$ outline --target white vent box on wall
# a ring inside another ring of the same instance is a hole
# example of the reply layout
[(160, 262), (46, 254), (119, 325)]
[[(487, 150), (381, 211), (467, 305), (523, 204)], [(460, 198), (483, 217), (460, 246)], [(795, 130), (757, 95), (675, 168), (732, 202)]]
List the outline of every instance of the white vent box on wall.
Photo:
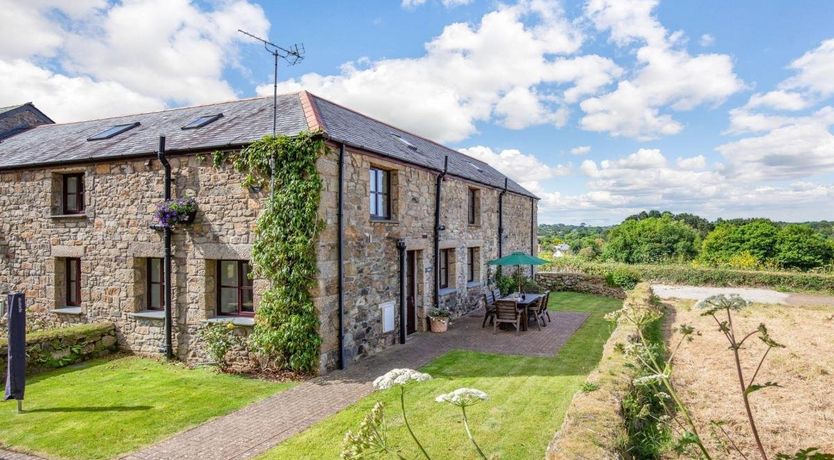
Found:
[(394, 331), (395, 325), (395, 302), (391, 301), (378, 305), (381, 311), (382, 317), (383, 332), (385, 333)]

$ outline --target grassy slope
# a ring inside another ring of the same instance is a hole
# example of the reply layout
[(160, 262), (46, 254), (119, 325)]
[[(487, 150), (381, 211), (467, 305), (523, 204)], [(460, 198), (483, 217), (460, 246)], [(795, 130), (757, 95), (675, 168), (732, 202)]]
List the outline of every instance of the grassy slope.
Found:
[(96, 360), (54, 371), (39, 374), (29, 379), (24, 405), (25, 413), (17, 415), (13, 401), (0, 405), (0, 444), (19, 450), (32, 451), (57, 457), (85, 459), (109, 458), (141, 447), (214, 417), (228, 413), (247, 404), (288, 388), (292, 384), (268, 382), (219, 374), (207, 369), (190, 370), (184, 367), (135, 357)]
[[(433, 402), (436, 395), (462, 387), (474, 387), (487, 392), (491, 399), (467, 410), (477, 441), (488, 455), (499, 454), (502, 459), (541, 458), (549, 441), (560, 425), (571, 399), (600, 359), (603, 346), (611, 331), (611, 325), (601, 316), (620, 307), (621, 301), (576, 293), (554, 293), (550, 299), (554, 310), (590, 312), (591, 316), (554, 358), (528, 358), (460, 351), (451, 352), (435, 360), (423, 369), (435, 378), (431, 381), (409, 386), (406, 395), (407, 411), (410, 423), (430, 454), (437, 458), (475, 458), (475, 452), (465, 435), (458, 408)], [(406, 447), (405, 452), (415, 454), (399, 413), (399, 389), (373, 394), (283, 443), (262, 458), (272, 459), (311, 458), (338, 458), (345, 432), (356, 428), (377, 399), (383, 401), (386, 407), (385, 413), (393, 444)]]

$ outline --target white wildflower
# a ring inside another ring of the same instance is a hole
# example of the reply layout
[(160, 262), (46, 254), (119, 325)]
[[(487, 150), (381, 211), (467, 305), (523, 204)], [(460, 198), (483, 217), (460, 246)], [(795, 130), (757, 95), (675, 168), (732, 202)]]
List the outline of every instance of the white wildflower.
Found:
[(695, 308), (705, 310), (705, 314), (713, 313), (717, 311), (726, 309), (736, 311), (740, 310), (748, 306), (749, 302), (737, 294), (731, 294), (727, 295), (723, 294), (717, 294), (703, 299), (697, 303)]
[(445, 402), (461, 407), (467, 407), (473, 405), (481, 400), (487, 400), (488, 396), (486, 393), (480, 390), (469, 388), (460, 388), (448, 393), (437, 396), (436, 401), (440, 403)]
[(640, 377), (633, 380), (633, 385), (647, 385), (652, 383), (661, 382), (665, 376), (661, 374), (654, 374), (651, 375)]
[(431, 376), (428, 374), (419, 372), (412, 369), (402, 368), (404, 369), (394, 369), (379, 377), (374, 380), (373, 385), (376, 390), (385, 390), (398, 385), (404, 385), (410, 381), (424, 381), (431, 380)]

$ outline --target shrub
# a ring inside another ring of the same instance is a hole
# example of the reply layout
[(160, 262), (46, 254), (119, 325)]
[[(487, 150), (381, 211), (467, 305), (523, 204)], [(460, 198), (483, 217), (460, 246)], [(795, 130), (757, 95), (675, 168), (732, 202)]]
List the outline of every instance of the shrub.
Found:
[(199, 337), (205, 341), (207, 353), (212, 360), (214, 364), (221, 368), (225, 367), (225, 358), (229, 351), (235, 346), (242, 345), (245, 341), (234, 332), (236, 328), (234, 324), (230, 323), (223, 324), (219, 323), (207, 323), (199, 332)]
[(636, 270), (626, 267), (616, 267), (606, 274), (605, 278), (608, 285), (614, 287), (619, 287), (624, 290), (630, 290), (634, 288), (641, 279), (640, 273)]
[(673, 220), (669, 215), (657, 218), (649, 218), (637, 220), (628, 220), (613, 228), (609, 234), (608, 241), (603, 251), (603, 259), (628, 263), (653, 263), (691, 260), (697, 253), (697, 248), (700, 243), (700, 234), (684, 222)]

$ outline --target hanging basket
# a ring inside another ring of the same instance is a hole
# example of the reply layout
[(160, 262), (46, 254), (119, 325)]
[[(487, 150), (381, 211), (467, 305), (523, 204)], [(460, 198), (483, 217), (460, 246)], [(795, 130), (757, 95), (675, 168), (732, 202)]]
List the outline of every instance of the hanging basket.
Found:
[(198, 208), (195, 198), (185, 198), (187, 199), (170, 200), (158, 204), (154, 215), (154, 219), (158, 228), (172, 228), (179, 224), (186, 225), (191, 224), (194, 222)]

